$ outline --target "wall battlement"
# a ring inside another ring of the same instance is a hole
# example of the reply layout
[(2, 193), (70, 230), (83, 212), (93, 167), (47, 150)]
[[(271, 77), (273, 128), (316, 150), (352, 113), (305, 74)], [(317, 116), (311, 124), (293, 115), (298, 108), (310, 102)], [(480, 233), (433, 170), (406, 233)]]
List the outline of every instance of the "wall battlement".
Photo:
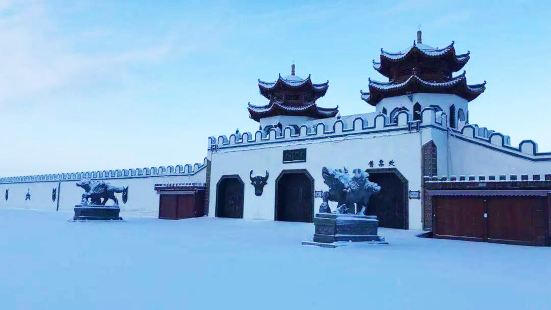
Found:
[(327, 138), (361, 134), (371, 134), (401, 130), (415, 132), (424, 127), (435, 127), (449, 132), (453, 136), (503, 152), (533, 160), (551, 160), (551, 153), (538, 153), (537, 143), (531, 140), (523, 140), (518, 147), (511, 146), (511, 137), (477, 125), (468, 124), (457, 130), (448, 126), (446, 113), (431, 107), (422, 109), (421, 120), (413, 120), (413, 115), (406, 111), (400, 111), (393, 121), (387, 115), (380, 113), (373, 116), (372, 113), (364, 115), (360, 114), (353, 118), (348, 116), (306, 124), (296, 127), (288, 126), (280, 130), (272, 128), (269, 132), (257, 131), (253, 134), (249, 132), (232, 134), (228, 136), (209, 137), (209, 150), (214, 151), (219, 149), (275, 143), (280, 143), (321, 138)]
[(134, 169), (120, 169), (69, 173), (49, 174), (25, 176), (4, 177), (0, 178), (0, 184), (24, 183), (45, 182), (74, 181), (78, 181), (85, 178), (90, 179), (116, 179), (139, 178), (166, 176), (178, 176), (193, 175), (207, 167), (207, 161), (206, 157), (202, 163), (189, 164), (183, 165), (138, 168)]
[(551, 152), (539, 153), (537, 143), (531, 140), (524, 140), (520, 142), (518, 147), (511, 146), (510, 137), (506, 135), (484, 128), (479, 127), (478, 125), (468, 124), (463, 127), (461, 131), (452, 130), (454, 136), (490, 147), (502, 151), (510, 153), (511, 152), (524, 157), (536, 160), (547, 160), (551, 161)]
[(373, 121), (369, 122), (366, 117), (359, 116), (351, 120), (344, 120), (336, 117), (333, 122), (321, 122), (314, 124), (302, 125), (297, 128), (289, 126), (279, 130), (273, 128), (267, 133), (261, 130), (257, 131), (253, 134), (249, 132), (233, 134), (229, 136), (209, 137), (209, 150), (213, 150), (238, 146), (290, 141), (326, 137), (328, 138), (337, 136), (350, 135), (362, 133), (371, 133), (403, 129), (407, 130), (417, 126), (418, 121), (412, 121), (412, 116), (403, 110), (397, 116), (396, 122), (392, 123), (386, 115), (382, 114), (375, 116)]

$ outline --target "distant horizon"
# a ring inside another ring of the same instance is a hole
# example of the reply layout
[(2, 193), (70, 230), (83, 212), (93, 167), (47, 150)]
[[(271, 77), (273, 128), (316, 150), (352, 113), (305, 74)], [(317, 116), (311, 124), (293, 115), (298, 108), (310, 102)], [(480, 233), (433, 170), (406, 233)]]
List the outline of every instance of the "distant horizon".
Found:
[(393, 52), (403, 50), (412, 45), (419, 27), (423, 33), (423, 44), (443, 48), (453, 41), (458, 54), (470, 51), (471, 58), (465, 67), (468, 84), (487, 83), (485, 92), (469, 104), (470, 123), (511, 136), (513, 147), (523, 140), (534, 140), (539, 146), (538, 152), (551, 152), (548, 88), (551, 83), (551, 62), (547, 58), (551, 42), (545, 39), (551, 31), (551, 3), (534, 1), (502, 2), (410, 0), (392, 2), (382, 1), (315, 1), (264, 3), (249, 1), (194, 1), (181, 3), (136, 1), (113, 3), (46, 1), (0, 0), (0, 89), (0, 129), (2, 133), (0, 163), (0, 177), (22, 176), (140, 168), (201, 163), (207, 154), (207, 137), (258, 130), (258, 123), (248, 118), (247, 103), (263, 105), (267, 102), (258, 91), (257, 80), (275, 81), (279, 75), (289, 75), (292, 63), (296, 64), (296, 76), (307, 77), (310, 73), (313, 83), (329, 81), (328, 93), (317, 102), (322, 107), (339, 106), (340, 115), (371, 113), (375, 109), (360, 99), (360, 89), (367, 90), (369, 78), (379, 81), (387, 80), (372, 68), (372, 59), (378, 60), (381, 48)]

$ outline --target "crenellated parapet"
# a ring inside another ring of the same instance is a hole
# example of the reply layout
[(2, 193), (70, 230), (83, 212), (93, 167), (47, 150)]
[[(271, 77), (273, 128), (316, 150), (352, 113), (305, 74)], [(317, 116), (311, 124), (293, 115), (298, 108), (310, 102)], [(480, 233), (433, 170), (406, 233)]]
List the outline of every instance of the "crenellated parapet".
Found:
[(228, 136), (224, 135), (216, 137), (209, 137), (209, 150), (215, 150), (227, 148), (294, 141), (339, 137), (364, 134), (376, 134), (396, 131), (413, 132), (417, 131), (422, 127), (432, 126), (444, 129), (448, 127), (446, 114), (434, 108), (429, 107), (422, 110), (420, 120), (414, 120), (413, 115), (407, 111), (400, 111), (392, 118), (382, 113), (374, 113), (353, 115), (308, 122), (300, 126), (288, 126), (281, 129), (272, 128), (269, 131), (259, 130), (254, 133), (249, 132), (232, 134)]
[(531, 140), (524, 140), (519, 143), (518, 147), (512, 146), (510, 137), (501, 133), (496, 132), (483, 127), (482, 128), (476, 125), (469, 124), (463, 127), (461, 131), (453, 131), (453, 135), (458, 138), (486, 146), (494, 149), (527, 158), (537, 160), (547, 160), (551, 161), (551, 152), (547, 152), (543, 153), (538, 151), (538, 147), (537, 143)]
[(448, 123), (448, 118), (445, 112), (432, 107), (427, 107), (420, 112), (420, 120), (414, 120), (413, 115), (407, 111), (401, 111), (393, 118), (381, 113), (362, 114), (309, 122), (300, 126), (288, 126), (281, 129), (272, 128), (268, 131), (259, 130), (253, 133), (248, 132), (232, 134), (228, 136), (209, 137), (209, 151), (215, 151), (230, 148), (241, 147), (319, 139), (326, 139), (358, 135), (382, 134), (393, 132), (415, 133), (424, 128), (433, 128), (447, 132), (451, 136), (502, 152), (532, 160), (551, 161), (551, 152), (543, 153), (538, 152), (537, 143), (531, 140), (524, 140), (516, 147), (512, 146), (510, 136), (471, 124), (465, 125), (460, 129), (451, 128)]
[(170, 166), (148, 167), (131, 169), (125, 169), (103, 170), (82, 172), (66, 173), (23, 176), (7, 177), (0, 178), (0, 184), (22, 183), (45, 182), (76, 181), (83, 179), (117, 179), (140, 178), (167, 176), (177, 176), (194, 175), (206, 168), (207, 164), (207, 160), (206, 157), (202, 163), (200, 163)]
[(370, 119), (364, 115), (358, 115), (353, 118), (348, 117), (347, 119), (333, 118), (327, 120), (295, 126), (287, 126), (280, 130), (273, 128), (268, 131), (259, 130), (254, 133), (249, 132), (234, 134), (227, 136), (209, 137), (209, 150), (215, 150), (227, 148), (293, 141), (338, 137), (352, 135), (365, 134), (397, 130), (408, 130), (412, 124), (418, 121), (412, 121), (412, 116), (405, 111), (401, 111), (396, 117), (395, 122), (391, 122), (390, 118), (383, 114), (378, 114)]

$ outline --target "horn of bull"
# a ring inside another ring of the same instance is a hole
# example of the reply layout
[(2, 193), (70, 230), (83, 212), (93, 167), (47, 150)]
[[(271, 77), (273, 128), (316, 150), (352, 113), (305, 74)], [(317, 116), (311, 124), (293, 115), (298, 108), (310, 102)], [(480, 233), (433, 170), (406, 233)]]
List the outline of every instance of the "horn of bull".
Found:
[(264, 179), (267, 180), (269, 176), (269, 174), (267, 170), (266, 169), (266, 174)]

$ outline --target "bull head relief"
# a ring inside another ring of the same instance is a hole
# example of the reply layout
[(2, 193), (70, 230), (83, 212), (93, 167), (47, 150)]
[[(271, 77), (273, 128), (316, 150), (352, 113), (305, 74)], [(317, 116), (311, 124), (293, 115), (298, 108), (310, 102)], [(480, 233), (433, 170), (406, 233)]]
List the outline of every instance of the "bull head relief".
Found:
[(254, 176), (253, 178), (253, 170), (250, 171), (250, 176), (251, 184), (254, 186), (255, 190), (255, 195), (257, 196), (261, 196), (263, 192), (263, 189), (267, 182), (269, 175), (268, 171), (266, 171), (266, 175), (264, 176)]

